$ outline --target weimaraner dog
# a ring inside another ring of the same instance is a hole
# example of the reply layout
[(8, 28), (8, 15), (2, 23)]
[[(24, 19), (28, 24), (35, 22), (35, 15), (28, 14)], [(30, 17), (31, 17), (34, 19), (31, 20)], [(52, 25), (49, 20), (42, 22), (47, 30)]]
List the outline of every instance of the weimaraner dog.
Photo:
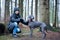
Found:
[(28, 21), (27, 22), (23, 22), (22, 18), (21, 21), (23, 24), (24, 24), (29, 26), (30, 30), (30, 37), (32, 37), (33, 33), (33, 29), (39, 27), (42, 33), (42, 38), (44, 39), (46, 36), (46, 24), (43, 22), (33, 21), (34, 17), (33, 16), (29, 16), (28, 19)]

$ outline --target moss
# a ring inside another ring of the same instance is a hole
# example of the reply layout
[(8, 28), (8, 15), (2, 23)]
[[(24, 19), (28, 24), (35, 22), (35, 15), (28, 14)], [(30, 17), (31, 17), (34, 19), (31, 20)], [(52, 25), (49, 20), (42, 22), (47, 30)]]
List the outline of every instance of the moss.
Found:
[(52, 31), (56, 32), (60, 32), (60, 28), (56, 27), (52, 29), (54, 30)]

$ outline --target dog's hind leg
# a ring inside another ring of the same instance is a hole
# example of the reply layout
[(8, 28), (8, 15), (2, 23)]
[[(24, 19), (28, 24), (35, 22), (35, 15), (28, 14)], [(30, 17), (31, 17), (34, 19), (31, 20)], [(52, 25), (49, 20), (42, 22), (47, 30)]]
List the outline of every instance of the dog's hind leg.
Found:
[(33, 28), (30, 28), (30, 37), (34, 36), (33, 35)]
[(45, 39), (46, 35), (45, 31), (45, 27), (41, 27), (42, 35), (42, 39)]

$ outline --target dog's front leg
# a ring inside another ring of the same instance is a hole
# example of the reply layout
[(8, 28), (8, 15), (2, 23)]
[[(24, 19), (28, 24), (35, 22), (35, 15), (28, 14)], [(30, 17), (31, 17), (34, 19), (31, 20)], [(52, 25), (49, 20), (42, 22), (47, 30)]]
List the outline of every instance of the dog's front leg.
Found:
[(34, 36), (33, 35), (33, 28), (30, 28), (30, 37)]

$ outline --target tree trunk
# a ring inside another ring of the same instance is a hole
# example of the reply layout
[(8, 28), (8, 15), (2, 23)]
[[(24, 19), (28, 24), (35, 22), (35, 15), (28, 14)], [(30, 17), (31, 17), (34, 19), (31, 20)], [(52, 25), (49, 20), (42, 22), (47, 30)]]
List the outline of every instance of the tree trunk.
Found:
[(12, 4), (12, 0), (11, 1), (11, 15), (13, 13), (12, 10), (13, 5)]
[(55, 0), (55, 5), (56, 3), (55, 8), (55, 18), (53, 26), (55, 27), (59, 27), (60, 25), (60, 20), (59, 22), (60, 18), (60, 0)]
[(28, 16), (29, 14), (29, 0), (28, 1)]
[(17, 0), (15, 0), (15, 7), (17, 7)]
[(49, 0), (45, 0), (43, 4), (45, 8), (45, 16), (44, 19), (45, 17), (44, 22), (47, 24), (49, 24)]
[[(0, 7), (0, 22), (1, 20), (1, 5)], [(1, 4), (1, 0), (0, 1), (0, 6)]]
[(4, 19), (5, 7), (5, 0), (1, 0), (1, 23), (4, 23)]
[(33, 13), (33, 0), (31, 2), (31, 16)]
[(55, 28), (56, 26), (56, 19), (57, 7), (57, 0), (54, 1), (56, 2), (55, 5), (56, 3), (55, 7), (56, 5), (55, 10), (55, 19), (53, 25)]
[(10, 14), (8, 13), (10, 13), (9, 10), (9, 0), (5, 0), (5, 24), (7, 24), (8, 23)]
[(38, 0), (35, 0), (35, 19), (37, 22), (37, 10), (38, 12), (37, 8)]
[(26, 19), (27, 14), (26, 16), (27, 12), (26, 7), (27, 9), (26, 4), (26, 0), (25, 1), (25, 10), (24, 8), (25, 12), (25, 21)]
[(22, 16), (23, 18), (23, 0), (19, 0), (19, 3), (20, 13)]
[(46, 22), (44, 23), (49, 24), (49, 0), (39, 0), (40, 4), (39, 3), (40, 11), (39, 9), (40, 17), (41, 21)]

